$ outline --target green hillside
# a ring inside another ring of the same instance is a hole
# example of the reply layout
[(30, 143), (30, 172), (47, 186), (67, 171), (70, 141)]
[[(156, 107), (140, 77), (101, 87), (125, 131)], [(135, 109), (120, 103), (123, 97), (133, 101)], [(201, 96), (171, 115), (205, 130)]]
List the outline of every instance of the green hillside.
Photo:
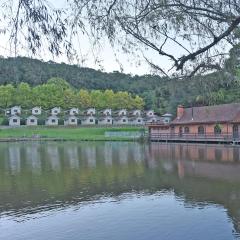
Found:
[(224, 70), (190, 78), (183, 79), (162, 77), (155, 75), (134, 76), (117, 72), (108, 73), (99, 71), (89, 68), (84, 68), (74, 65), (70, 65), (63, 63), (45, 62), (38, 60), (24, 57), (10, 58), (0, 58), (0, 85), (12, 84), (15, 86), (22, 82), (28, 83), (31, 87), (46, 83), (51, 78), (56, 77), (65, 79), (76, 91), (80, 89), (95, 90), (105, 90), (109, 89), (115, 92), (120, 91), (126, 91), (134, 96), (138, 95), (144, 99), (145, 104), (145, 108), (152, 108), (159, 113), (169, 112), (174, 113), (177, 105), (182, 104), (189, 106), (208, 105), (233, 102), (240, 102), (240, 87), (239, 46), (230, 51), (230, 57), (225, 63)]

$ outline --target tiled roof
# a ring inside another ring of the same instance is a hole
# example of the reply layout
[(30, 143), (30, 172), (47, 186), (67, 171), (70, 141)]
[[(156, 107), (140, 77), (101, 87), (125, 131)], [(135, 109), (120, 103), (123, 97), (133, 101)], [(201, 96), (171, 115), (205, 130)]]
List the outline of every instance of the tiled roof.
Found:
[(182, 117), (179, 119), (177, 118), (175, 119), (170, 123), (175, 124), (195, 123), (222, 122), (230, 122), (234, 121), (237, 116), (240, 112), (240, 103), (234, 103), (230, 104), (227, 104), (211, 106), (196, 107), (188, 108), (184, 108), (184, 112)]

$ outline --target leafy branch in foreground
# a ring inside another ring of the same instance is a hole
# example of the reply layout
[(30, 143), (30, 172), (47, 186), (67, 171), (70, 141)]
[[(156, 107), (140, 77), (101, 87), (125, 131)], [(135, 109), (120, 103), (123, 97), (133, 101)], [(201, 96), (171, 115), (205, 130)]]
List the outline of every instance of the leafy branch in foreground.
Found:
[[(158, 53), (154, 56), (154, 60), (148, 59), (151, 66), (156, 68), (165, 75), (177, 72), (181, 74), (194, 74), (202, 70), (211, 69), (219, 69), (222, 65), (225, 53), (228, 49), (229, 45), (234, 45), (240, 41), (236, 34), (239, 30), (240, 18), (240, 9), (238, 1), (232, 0), (149, 0), (108, 0), (104, 1), (98, 0), (83, 0), (79, 1), (75, 0), (74, 8), (79, 9), (77, 18), (85, 19), (92, 29), (92, 33), (97, 40), (103, 36), (107, 36), (113, 44), (122, 46), (125, 51), (135, 53), (136, 51), (144, 49), (144, 54), (148, 51)], [(166, 58), (173, 66), (166, 70), (159, 64), (163, 58), (158, 58), (158, 56)]]

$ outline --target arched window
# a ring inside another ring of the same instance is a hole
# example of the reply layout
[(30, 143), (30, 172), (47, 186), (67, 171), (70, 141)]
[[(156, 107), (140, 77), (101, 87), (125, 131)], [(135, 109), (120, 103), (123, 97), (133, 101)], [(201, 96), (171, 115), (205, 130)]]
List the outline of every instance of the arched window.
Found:
[(222, 130), (221, 131), (221, 127), (218, 123), (216, 126), (215, 124), (214, 130), (214, 134), (221, 134)]
[(203, 135), (204, 133), (204, 127), (203, 126), (199, 126), (198, 129), (198, 134)]
[(190, 132), (189, 127), (184, 127), (184, 133), (187, 134)]

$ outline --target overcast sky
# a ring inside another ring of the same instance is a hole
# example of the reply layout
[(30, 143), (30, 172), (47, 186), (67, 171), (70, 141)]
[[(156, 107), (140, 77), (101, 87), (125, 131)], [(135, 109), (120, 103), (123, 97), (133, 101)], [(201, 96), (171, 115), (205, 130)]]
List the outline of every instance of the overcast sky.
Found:
[[(108, 72), (115, 71), (121, 71), (121, 64), (125, 73), (136, 74), (142, 75), (143, 74), (148, 74), (151, 70), (148, 64), (143, 60), (142, 61), (133, 56), (127, 55), (121, 52), (120, 53), (113, 49), (106, 38), (104, 42), (102, 40), (102, 45), (100, 49), (92, 49), (91, 44), (86, 36), (79, 35), (76, 39), (75, 38), (73, 43), (78, 55), (83, 62), (79, 63), (84, 67), (88, 67), (92, 68), (99, 69), (103, 68), (103, 70)], [(18, 55), (36, 58), (42, 59), (47, 61), (52, 60), (58, 62), (62, 62), (69, 63), (68, 59), (64, 55), (57, 58), (52, 56), (48, 51), (43, 50), (36, 55), (38, 56), (32, 56), (29, 50), (17, 48)], [(0, 44), (0, 55), (5, 57), (14, 56), (14, 51), (11, 51), (11, 47), (9, 41), (9, 35), (0, 35), (1, 39)], [(65, 6), (66, 2), (65, 0), (48, 0), (55, 6), (53, 7), (61, 8)], [(100, 60), (100, 64), (95, 62), (96, 59)]]

